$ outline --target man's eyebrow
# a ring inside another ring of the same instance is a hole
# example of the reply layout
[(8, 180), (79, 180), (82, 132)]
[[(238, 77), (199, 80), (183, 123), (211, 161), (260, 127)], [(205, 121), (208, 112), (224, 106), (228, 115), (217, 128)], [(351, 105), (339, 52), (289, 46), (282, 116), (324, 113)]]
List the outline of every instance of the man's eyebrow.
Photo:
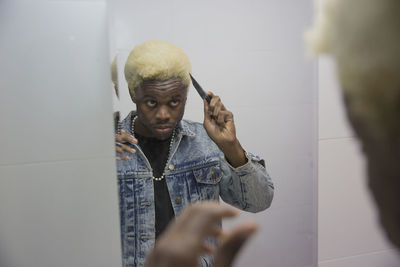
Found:
[(171, 98), (180, 98), (184, 97), (180, 94), (174, 94), (176, 95), (172, 95)]
[(157, 98), (155, 96), (147, 94), (144, 94), (143, 97), (144, 99), (145, 97), (152, 98)]

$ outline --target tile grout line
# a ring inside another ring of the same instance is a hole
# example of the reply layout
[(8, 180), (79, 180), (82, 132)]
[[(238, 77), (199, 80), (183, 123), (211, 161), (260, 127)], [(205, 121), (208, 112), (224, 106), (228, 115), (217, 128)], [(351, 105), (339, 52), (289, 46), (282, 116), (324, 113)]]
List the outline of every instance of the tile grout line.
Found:
[(36, 161), (28, 162), (22, 162), (6, 164), (0, 164), (0, 168), (5, 167), (13, 167), (20, 166), (37, 165), (46, 164), (63, 163), (67, 163), (79, 161), (85, 161), (99, 159), (114, 159), (115, 161), (115, 156), (100, 156), (96, 157), (78, 158), (73, 159), (69, 159), (51, 160)]
[(355, 258), (366, 255), (375, 254), (379, 254), (386, 251), (391, 252), (397, 253), (397, 250), (393, 248), (386, 248), (388, 249), (377, 250), (369, 252), (364, 253), (356, 254), (350, 256), (342, 257), (331, 259), (324, 260), (318, 261), (318, 264), (323, 263), (328, 263), (338, 261)]
[(359, 140), (354, 136), (349, 136), (347, 137), (338, 137), (322, 138), (318, 138), (318, 141), (324, 141), (339, 140)]

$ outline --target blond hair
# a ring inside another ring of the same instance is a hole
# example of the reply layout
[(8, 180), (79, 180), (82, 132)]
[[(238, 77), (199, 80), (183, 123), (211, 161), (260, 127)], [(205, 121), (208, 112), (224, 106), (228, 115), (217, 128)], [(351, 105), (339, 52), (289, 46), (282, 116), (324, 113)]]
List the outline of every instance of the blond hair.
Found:
[(191, 71), (191, 65), (188, 56), (178, 47), (170, 43), (162, 41), (148, 41), (135, 47), (129, 55), (125, 65), (125, 76), (131, 95), (134, 96), (134, 90), (142, 85), (144, 80), (156, 80), (163, 81), (172, 78), (180, 78), (182, 83), (188, 87), (190, 83), (190, 78), (189, 74)]
[(118, 78), (117, 61), (117, 56), (114, 56), (114, 57), (110, 66), (111, 74), (111, 78), (114, 85), (114, 86), (118, 86)]
[(333, 56), (336, 62), (342, 89), (347, 100), (352, 102), (347, 108), (353, 115), (362, 116), (369, 119), (370, 132), (383, 136), (379, 131), (386, 129), (396, 130), (396, 133), (400, 133), (400, 126), (398, 126), (398, 117), (400, 113), (400, 24), (400, 0), (324, 0), (314, 26), (306, 35), (310, 50), (314, 53), (325, 53)]

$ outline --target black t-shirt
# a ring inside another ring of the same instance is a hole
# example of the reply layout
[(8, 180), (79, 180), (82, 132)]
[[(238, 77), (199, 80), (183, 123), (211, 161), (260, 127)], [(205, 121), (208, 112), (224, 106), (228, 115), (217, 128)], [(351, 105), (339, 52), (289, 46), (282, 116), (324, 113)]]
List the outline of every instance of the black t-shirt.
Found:
[[(154, 138), (149, 138), (141, 136), (135, 133), (135, 136), (138, 140), (138, 144), (142, 150), (149, 161), (152, 168), (154, 177), (161, 177), (165, 169), (169, 154), (169, 148), (171, 139), (162, 140), (158, 140)], [(155, 212), (155, 222), (156, 238), (162, 233), (169, 223), (175, 216), (165, 178), (160, 181), (153, 180), (154, 188)]]

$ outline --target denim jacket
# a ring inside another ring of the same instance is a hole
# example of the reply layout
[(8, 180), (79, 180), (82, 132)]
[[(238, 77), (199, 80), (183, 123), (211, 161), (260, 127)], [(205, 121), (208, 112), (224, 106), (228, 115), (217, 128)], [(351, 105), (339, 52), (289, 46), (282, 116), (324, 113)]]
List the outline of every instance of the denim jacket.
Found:
[[(220, 196), (225, 202), (245, 211), (258, 212), (268, 208), (273, 198), (273, 184), (260, 158), (247, 152), (248, 162), (244, 165), (234, 169), (226, 160), (224, 155), (214, 142), (208, 136), (202, 124), (189, 121), (183, 119), (177, 126), (176, 132), (165, 172), (165, 177), (175, 215), (180, 213), (184, 207), (191, 203), (207, 200), (218, 200)], [(124, 267), (143, 266), (146, 255), (153, 247), (155, 242), (155, 220), (154, 193), (151, 167), (140, 147), (133, 145), (137, 152), (131, 156), (129, 161), (119, 161), (117, 165), (119, 192), (122, 253)], [(131, 116), (135, 116), (135, 112), (131, 112), (122, 123), (121, 128), (131, 134)], [(205, 256), (201, 265), (210, 266), (209, 259)]]

